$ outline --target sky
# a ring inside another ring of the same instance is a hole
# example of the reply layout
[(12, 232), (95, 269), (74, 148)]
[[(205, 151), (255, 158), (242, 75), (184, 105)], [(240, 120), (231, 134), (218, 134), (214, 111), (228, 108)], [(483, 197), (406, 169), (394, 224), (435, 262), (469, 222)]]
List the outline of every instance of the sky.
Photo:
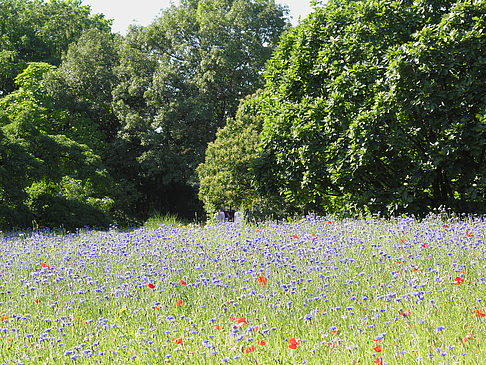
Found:
[[(119, 0), (84, 0), (82, 5), (89, 5), (93, 13), (100, 13), (104, 14), (106, 18), (113, 19), (112, 31), (125, 35), (128, 29), (129, 25), (133, 24), (145, 26), (148, 25), (159, 15), (161, 10), (168, 7), (171, 3), (178, 4), (178, 0), (137, 0), (133, 1)], [(293, 26), (297, 25), (299, 18), (304, 19), (311, 11), (310, 0), (276, 0), (277, 3), (288, 5)]]

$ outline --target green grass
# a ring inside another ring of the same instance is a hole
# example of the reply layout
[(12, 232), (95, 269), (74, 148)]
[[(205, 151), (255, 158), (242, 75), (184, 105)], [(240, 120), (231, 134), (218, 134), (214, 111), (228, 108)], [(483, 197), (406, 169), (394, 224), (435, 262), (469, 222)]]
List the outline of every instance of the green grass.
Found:
[(162, 214), (155, 212), (150, 216), (144, 224), (145, 228), (153, 229), (158, 228), (162, 226), (169, 226), (167, 225), (177, 226), (185, 224), (186, 222), (178, 217), (179, 216), (170, 213)]

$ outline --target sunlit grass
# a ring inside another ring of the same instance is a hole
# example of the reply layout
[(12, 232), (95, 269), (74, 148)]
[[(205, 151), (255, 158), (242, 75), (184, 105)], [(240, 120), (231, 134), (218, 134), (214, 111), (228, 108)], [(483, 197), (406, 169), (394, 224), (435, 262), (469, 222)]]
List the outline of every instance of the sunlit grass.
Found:
[(162, 226), (172, 225), (173, 226), (182, 225), (184, 222), (176, 215), (168, 213), (164, 214), (158, 213), (159, 212), (154, 212), (147, 220), (144, 224), (145, 229), (146, 228), (153, 229), (158, 228)]

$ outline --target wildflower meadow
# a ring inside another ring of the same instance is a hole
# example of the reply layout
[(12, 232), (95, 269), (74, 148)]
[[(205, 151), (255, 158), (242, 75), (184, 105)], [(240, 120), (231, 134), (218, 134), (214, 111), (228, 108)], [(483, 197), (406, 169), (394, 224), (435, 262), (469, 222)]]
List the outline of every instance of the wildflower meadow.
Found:
[(141, 228), (125, 231), (80, 231), (75, 233), (57, 234), (47, 230), (1, 238), (0, 262), (0, 364), (225, 364), (465, 364), (486, 363), (486, 304), (483, 300), (486, 282), (485, 241), (486, 220), (481, 216), (454, 216), (436, 213), (419, 220), (409, 216), (386, 219), (374, 216), (357, 219), (332, 216), (323, 217), (311, 216), (287, 222), (209, 224), (203, 227), (167, 225), (153, 229)]

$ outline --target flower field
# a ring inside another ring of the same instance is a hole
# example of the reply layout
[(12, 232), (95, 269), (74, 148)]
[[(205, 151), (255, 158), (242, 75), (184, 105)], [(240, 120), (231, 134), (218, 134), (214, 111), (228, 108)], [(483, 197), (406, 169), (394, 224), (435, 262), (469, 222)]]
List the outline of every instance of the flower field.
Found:
[(440, 364), (486, 363), (486, 304), (483, 300), (486, 282), (485, 219), (477, 216), (450, 217), (431, 215), (422, 221), (407, 217), (384, 219), (375, 216), (359, 219), (309, 216), (298, 221), (280, 223), (268, 222), (257, 225), (226, 223), (217, 225), (176, 227), (142, 228), (126, 232), (112, 231), (57, 235), (46, 232), (1, 239), (0, 270), (0, 363), (11, 364), (147, 364), (173, 363), (178, 364), (403, 364), (425, 363)]

